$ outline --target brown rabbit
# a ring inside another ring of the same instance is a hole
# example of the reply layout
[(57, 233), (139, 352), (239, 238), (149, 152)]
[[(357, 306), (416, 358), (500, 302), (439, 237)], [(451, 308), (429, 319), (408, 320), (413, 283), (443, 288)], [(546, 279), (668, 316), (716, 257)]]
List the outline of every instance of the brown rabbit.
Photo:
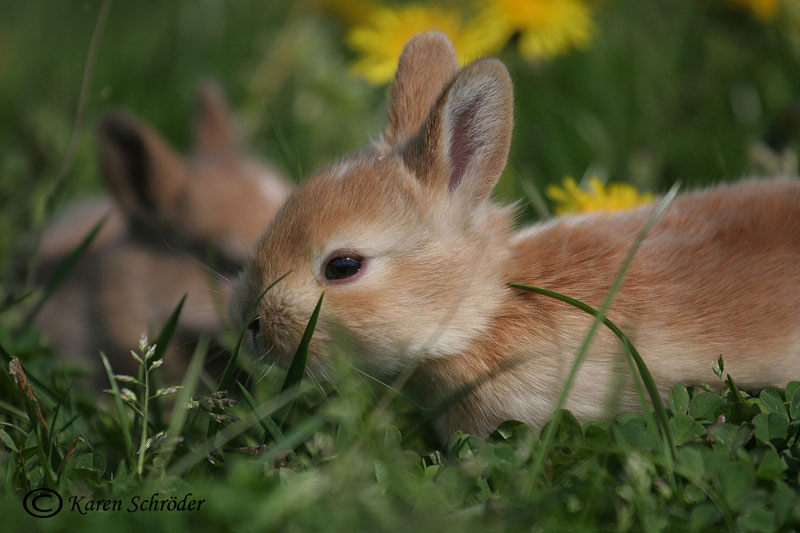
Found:
[(103, 350), (112, 357), (116, 371), (132, 361), (128, 353), (143, 332), (157, 333), (184, 294), (188, 294), (176, 334), (175, 347), (166, 359), (166, 368), (179, 369), (184, 362), (175, 353), (189, 351), (191, 342), (203, 333), (212, 335), (220, 331), (218, 312), (230, 290), (225, 278), (209, 284), (216, 276), (204, 263), (208, 249), (217, 254), (211, 265), (223, 275), (230, 275), (242, 265), (257, 238), (290, 192), (290, 186), (275, 170), (244, 155), (240, 151), (221, 90), (211, 83), (199, 88), (195, 128), (195, 154), (187, 160), (179, 155), (149, 126), (126, 113), (116, 112), (104, 116), (96, 131), (102, 174), (114, 195), (81, 201), (61, 215), (45, 232), (40, 253), (45, 272), (72, 250), (106, 212), (110, 217), (77, 268), (43, 308), (37, 322), (57, 353), (73, 360), (99, 362), (98, 351)]
[[(443, 414), (438, 427), (444, 437), (457, 429), (485, 435), (506, 419), (519, 419), (539, 429), (549, 416), (592, 318), (564, 303), (508, 286), (512, 283), (544, 287), (600, 307), (636, 236), (652, 214), (654, 206), (623, 213), (565, 217), (513, 231), (513, 207), (496, 205), (489, 197), (505, 166), (512, 129), (512, 87), (506, 67), (495, 59), (480, 60), (459, 70), (454, 50), (444, 35), (426, 32), (408, 43), (401, 57), (392, 92), (388, 125), (384, 138), (316, 175), (291, 195), (261, 239), (232, 297), (233, 313), (243, 317), (265, 286), (288, 270), (292, 273), (266, 294), (250, 327), (258, 349), (285, 364), (292, 355), (321, 292), (326, 294), (312, 345), (309, 372), (322, 372), (335, 329), (342, 325), (351, 334), (359, 366), (381, 379), (412, 371), (409, 387), (420, 403), (432, 407), (471, 384), (480, 384)], [(645, 239), (608, 314), (639, 349), (663, 395), (674, 385), (718, 382), (711, 364), (722, 353), (726, 368), (746, 389), (783, 384), (800, 373), (800, 179), (785, 179), (724, 185), (679, 196)], [(605, 329), (596, 336), (566, 405), (582, 420), (605, 416), (610, 404), (622, 409), (636, 408), (638, 403), (620, 341)]]

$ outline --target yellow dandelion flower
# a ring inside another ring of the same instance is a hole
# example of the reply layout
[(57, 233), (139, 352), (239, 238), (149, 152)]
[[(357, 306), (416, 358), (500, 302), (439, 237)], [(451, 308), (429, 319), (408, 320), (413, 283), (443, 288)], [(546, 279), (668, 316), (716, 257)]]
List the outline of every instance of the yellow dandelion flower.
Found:
[(740, 8), (749, 10), (759, 19), (763, 21), (769, 21), (775, 18), (779, 10), (779, 0), (726, 0), (729, 4), (734, 5)]
[(398, 8), (378, 7), (370, 14), (365, 24), (356, 26), (348, 32), (346, 38), (349, 45), (359, 52), (360, 58), (352, 67), (355, 72), (375, 84), (382, 84), (391, 80), (394, 74), (399, 56), (406, 43), (415, 36), (428, 30), (437, 30), (447, 35), (460, 55), (462, 62), (474, 59), (482, 54), (482, 41), (474, 31), (464, 23), (460, 13), (422, 5), (407, 5)]
[(570, 49), (584, 47), (589, 43), (594, 31), (594, 23), (591, 17), (591, 11), (584, 0), (490, 0), (480, 11), (479, 20), (483, 21), (481, 33), (490, 44), (490, 48), (500, 49), (514, 33), (521, 32), (519, 46), (521, 55), (529, 59), (548, 58), (565, 52)]
[(603, 212), (616, 212), (643, 206), (653, 201), (653, 193), (640, 193), (633, 187), (627, 184), (617, 183), (612, 183), (606, 186), (596, 177), (592, 177), (589, 181), (588, 188), (583, 189), (578, 186), (573, 178), (565, 177), (562, 182), (563, 186), (551, 185), (547, 187), (546, 194), (555, 204), (555, 213), (558, 215)]

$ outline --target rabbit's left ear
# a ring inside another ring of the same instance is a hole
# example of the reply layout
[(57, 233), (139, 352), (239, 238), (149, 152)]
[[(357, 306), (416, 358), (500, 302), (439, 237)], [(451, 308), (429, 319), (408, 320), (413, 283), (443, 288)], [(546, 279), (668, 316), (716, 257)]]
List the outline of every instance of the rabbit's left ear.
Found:
[(439, 32), (432, 31), (418, 35), (406, 44), (400, 57), (397, 70), (391, 91), (389, 122), (386, 129), (385, 138), (390, 147), (404, 144), (420, 130), (439, 96), (458, 70), (458, 60), (455, 50), (447, 37)]
[(438, 99), (419, 133), (410, 141), (403, 153), (405, 163), (423, 183), (439, 192), (447, 191), (451, 195), (460, 197), (473, 207), (488, 197), (505, 167), (509, 150), (513, 121), (513, 101), (511, 80), (505, 66), (499, 60), (485, 59), (471, 64), (460, 71)]
[(162, 219), (172, 213), (177, 202), (186, 189), (189, 177), (186, 163), (169, 145), (165, 140), (148, 125), (129, 114), (117, 111), (106, 114), (97, 126), (97, 144), (102, 175), (108, 184), (116, 200), (126, 214), (140, 220)]

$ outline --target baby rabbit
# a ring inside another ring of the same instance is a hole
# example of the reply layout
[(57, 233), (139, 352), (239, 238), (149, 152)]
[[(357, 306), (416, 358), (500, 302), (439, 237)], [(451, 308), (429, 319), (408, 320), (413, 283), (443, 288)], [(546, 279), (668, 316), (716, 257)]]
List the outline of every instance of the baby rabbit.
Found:
[(103, 118), (96, 131), (102, 173), (113, 195), (78, 202), (45, 230), (40, 255), (43, 266), (42, 279), (72, 249), (107, 212), (109, 217), (88, 253), (43, 308), (37, 322), (58, 355), (77, 361), (99, 362), (98, 352), (103, 349), (111, 358), (116, 370), (124, 370), (142, 332), (158, 333), (184, 293), (188, 294), (173, 342), (175, 347), (165, 360), (166, 369), (180, 370), (182, 362), (177, 352), (187, 352), (199, 335), (219, 332), (218, 312), (230, 290), (225, 279), (208, 286), (214, 275), (204, 264), (209, 250), (216, 255), (210, 263), (213, 269), (227, 276), (240, 268), (256, 240), (290, 192), (290, 186), (275, 170), (242, 154), (238, 146), (225, 101), (218, 86), (207, 84), (198, 90), (195, 130), (195, 154), (188, 160), (179, 155), (150, 127), (127, 113), (113, 112)]
[[(341, 325), (350, 333), (360, 368), (382, 379), (412, 372), (408, 387), (419, 402), (432, 407), (473, 383), (478, 385), (448, 409), (437, 423), (443, 437), (459, 429), (484, 436), (506, 419), (518, 419), (538, 428), (548, 419), (592, 317), (559, 301), (508, 286), (512, 283), (543, 287), (600, 307), (636, 236), (653, 212), (654, 206), (617, 214), (563, 217), (514, 232), (512, 207), (496, 205), (489, 197), (505, 166), (512, 129), (512, 86), (506, 68), (497, 59), (480, 60), (459, 70), (453, 47), (442, 33), (424, 33), (410, 41), (402, 53), (392, 91), (386, 135), (360, 152), (314, 175), (291, 195), (260, 240), (231, 299), (236, 313), (243, 317), (266, 285), (286, 272), (292, 272), (265, 295), (249, 328), (259, 349), (284, 364), (291, 358), (321, 292), (325, 294), (320, 317), (311, 345), (309, 372), (322, 371), (334, 334)], [(722, 353), (726, 369), (746, 389), (783, 384), (800, 374), (800, 180), (785, 179), (724, 185), (677, 197), (643, 243), (608, 314), (640, 351), (663, 395), (674, 385), (716, 382), (711, 363)], [(601, 327), (580, 370), (567, 405), (581, 420), (603, 417), (610, 406), (634, 410), (638, 405), (621, 342)]]

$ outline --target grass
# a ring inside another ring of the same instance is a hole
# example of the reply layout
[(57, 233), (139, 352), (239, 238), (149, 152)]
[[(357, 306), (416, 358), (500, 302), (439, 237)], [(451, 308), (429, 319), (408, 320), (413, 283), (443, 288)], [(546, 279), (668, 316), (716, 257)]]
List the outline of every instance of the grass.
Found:
[[(534, 287), (515, 286), (561, 300), (595, 316), (622, 340), (649, 392), (655, 411), (644, 404), (643, 414), (623, 413), (610, 420), (581, 423), (560, 407), (568, 394), (569, 382), (541, 436), (520, 422), (506, 421), (487, 439), (459, 433), (444, 447), (416, 435), (416, 421), (424, 416), (395, 394), (388, 410), (375, 389), (344, 360), (338, 362), (332, 383), (319, 389), (302, 383), (309, 343), (322, 302), (320, 298), (287, 375), (278, 389), (276, 373), (250, 391), (237, 382), (243, 404), (239, 406), (224, 387), (204, 397), (196, 391), (207, 344), (200, 343), (181, 387), (152, 388), (149, 377), (156, 375), (183, 308), (180, 302), (153, 346), (143, 337), (132, 356), (141, 367), (139, 377), (114, 375), (107, 358), (101, 353), (114, 401), (106, 405), (80, 404), (80, 394), (66, 384), (58, 366), (51, 368), (51, 385), (29, 377), (16, 357), (1, 374), (12, 402), (0, 423), (6, 496), (0, 504), (14, 527), (39, 527), (42, 523), (22, 512), (19, 498), (35, 487), (53, 488), (67, 499), (67, 509), (46, 524), (57, 529), (114, 527), (133, 530), (145, 527), (241, 529), (419, 529), (424, 531), (457, 527), (468, 530), (515, 529), (534, 523), (541, 529), (620, 530), (693, 530), (773, 531), (800, 527), (800, 497), (796, 487), (800, 469), (800, 382), (792, 381), (784, 389), (768, 388), (753, 398), (739, 390), (729, 375), (723, 392), (674, 386), (665, 409), (642, 359), (622, 331), (603, 315), (615, 291), (599, 311), (571, 298)], [(167, 502), (192, 494), (208, 503), (205, 512), (126, 512), (123, 526), (114, 512), (95, 510), (117, 501), (122, 509), (131, 509), (150, 493)], [(151, 416), (150, 400), (180, 394), (170, 411), (159, 401), (157, 416)], [(642, 232), (641, 239), (670, 199), (668, 195)], [(721, 358), (713, 368), (722, 382), (725, 361)], [(578, 371), (580, 351), (571, 372)], [(59, 414), (70, 422), (57, 425)], [(117, 446), (121, 436), (125, 454)]]
[[(623, 413), (611, 420), (580, 423), (567, 411), (559, 410), (540, 436), (520, 422), (503, 423), (487, 440), (459, 433), (443, 448), (426, 439), (407, 439), (420, 415), (400, 397), (377, 417), (375, 391), (342, 360), (331, 389), (303, 385), (299, 395), (294, 387), (278, 387), (277, 376), (250, 392), (242, 387), (242, 405), (220, 392), (205, 396), (194, 393), (205, 350), (199, 348), (181, 389), (163, 389), (181, 394), (171, 411), (161, 413), (165, 426), (154, 425), (146, 413), (147, 384), (124, 376), (112, 380), (115, 403), (90, 408), (76, 406), (76, 391), (54, 384), (55, 400), (38, 397), (18, 362), (10, 365), (17, 385), (19, 409), (9, 410), (0, 426), (0, 439), (6, 447), (3, 457), (5, 497), (0, 506), (14, 527), (45, 527), (20, 509), (20, 496), (35, 486), (48, 486), (67, 496), (120, 500), (129, 506), (132, 497), (154, 493), (165, 499), (190, 493), (207, 500), (207, 513), (128, 513), (121, 522), (116, 513), (62, 512), (46, 528), (116, 527), (125, 530), (152, 527), (188, 530), (199, 525), (221, 530), (302, 529), (350, 530), (356, 528), (435, 530), (444, 527), (472, 530), (514, 529), (535, 523), (541, 529), (620, 530), (658, 530), (682, 528), (697, 532), (720, 528), (744, 531), (786, 530), (800, 526), (800, 497), (796, 491), (800, 465), (800, 382), (790, 382), (785, 389), (767, 388), (756, 398), (739, 391), (729, 375), (722, 393), (703, 388), (673, 387), (663, 420), (648, 409), (643, 414)], [(143, 340), (137, 357), (155, 373), (154, 348)], [(296, 405), (282, 430), (269, 419), (295, 401)], [(659, 422), (665, 422), (677, 448), (674, 458), (666, 449)], [(113, 382), (122, 379), (139, 395), (121, 392)], [(115, 444), (121, 434), (127, 443), (125, 454)], [(143, 443), (132, 455), (134, 436)], [(716, 366), (722, 382), (724, 360)], [(208, 439), (205, 433), (213, 421), (215, 429)], [(294, 361), (304, 359), (302, 347)]]
[[(507, 421), (486, 439), (460, 433), (444, 444), (432, 436), (432, 413), (352, 369), (346, 348), (332, 364), (332, 382), (318, 385), (302, 379), (313, 317), (288, 374), (276, 369), (264, 375), (241, 344), (247, 330), (226, 333), (233, 354), (220, 382), (202, 375), (211, 339), (201, 339), (180, 383), (163, 383), (159, 363), (185, 310), (180, 305), (150, 343), (138, 347), (139, 374), (115, 377), (115, 358), (89, 354), (107, 374), (111, 393), (104, 403), (79, 385), (86, 376), (83, 368), (63, 363), (32, 325), (37, 311), (89, 246), (91, 233), (40, 290), (16, 275), (36, 259), (31, 236), (71, 197), (100, 187), (90, 128), (74, 128), (77, 101), (89, 126), (110, 106), (134, 108), (178, 147), (188, 146), (189, 101), (194, 83), (210, 73), (222, 79), (255, 150), (295, 178), (372, 138), (381, 127), (385, 93), (352, 77), (345, 67), (352, 57), (342, 42), (343, 24), (303, 3), (112, 3), (90, 81), (84, 83), (84, 62), (101, 1), (79, 4), (11, 3), (0, 20), (0, 237), (0, 361), (0, 508), (4, 530), (209, 530), (232, 531), (362, 530), (715, 531), (786, 531), (800, 529), (800, 381), (752, 395), (738, 389), (720, 359), (715, 367), (720, 382), (706, 387), (674, 387), (663, 405), (633, 344), (600, 310), (541, 288), (523, 287), (585, 310), (620, 337), (651, 400), (639, 413), (622, 413), (608, 420), (582, 422), (560, 408), (539, 434), (520, 422)], [(589, 49), (542, 64), (525, 63), (508, 48), (502, 56), (515, 78), (516, 126), (511, 162), (498, 190), (502, 200), (530, 197), (526, 218), (546, 217), (549, 207), (540, 192), (566, 175), (599, 174), (661, 192), (679, 178), (689, 187), (722, 175), (733, 179), (759, 166), (747, 157), (748, 148), (780, 127), (776, 148), (797, 149), (798, 130), (789, 119), (800, 81), (800, 57), (790, 20), (766, 24), (712, 2), (614, 0), (597, 9), (598, 35)], [(65, 508), (56, 518), (34, 519), (22, 509), (24, 494), (36, 487), (50, 487), (65, 497)], [(126, 511), (133, 499), (182, 497), (205, 499), (201, 512)], [(123, 501), (123, 513), (87, 511), (87, 501)], [(69, 497), (81, 498), (84, 513), (73, 510)]]

